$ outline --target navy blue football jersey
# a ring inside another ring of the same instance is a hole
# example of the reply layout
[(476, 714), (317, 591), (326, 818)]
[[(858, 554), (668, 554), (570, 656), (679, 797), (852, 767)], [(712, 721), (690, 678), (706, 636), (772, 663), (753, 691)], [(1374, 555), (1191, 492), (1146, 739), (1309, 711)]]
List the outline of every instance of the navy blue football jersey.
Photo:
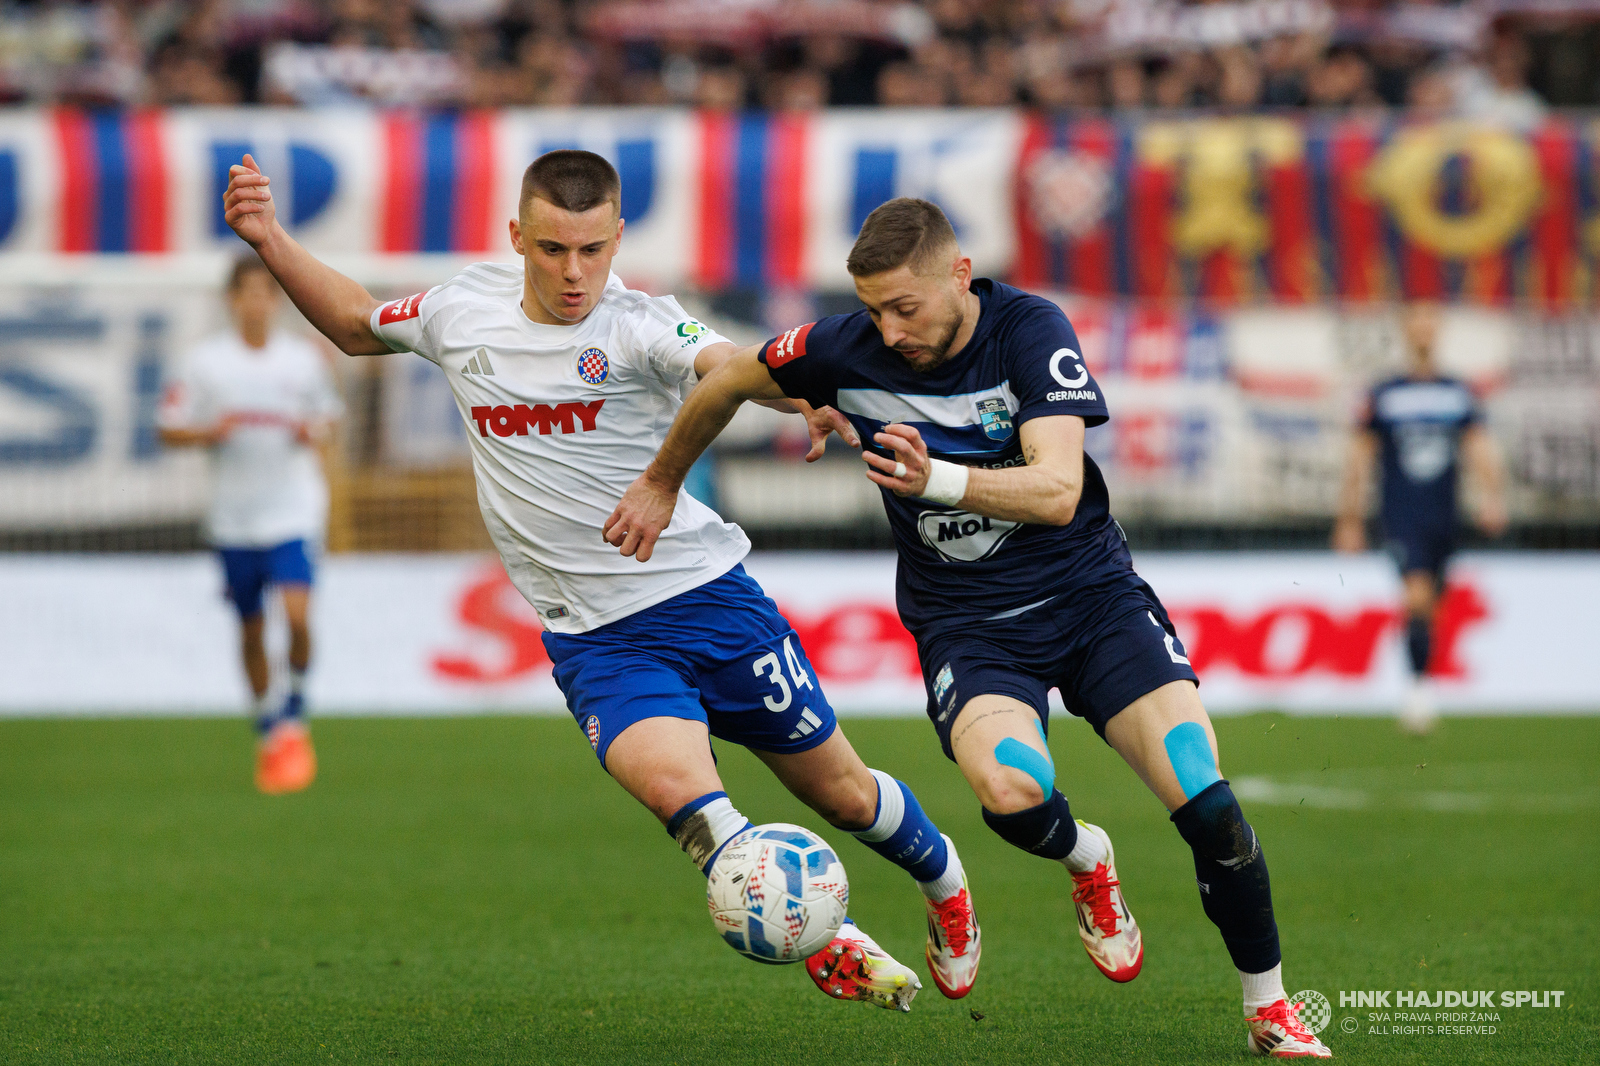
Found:
[(1445, 377), (1418, 379), (1403, 377), (1382, 382), (1371, 393), (1364, 425), (1378, 435), (1380, 441), (1381, 515), (1386, 528), (1449, 528), (1456, 520), (1460, 441), (1466, 428), (1481, 421), (1480, 409), (1469, 387), (1457, 379)]
[[(866, 447), (893, 458), (871, 440), (888, 422), (906, 423), (918, 429), (933, 457), (970, 466), (1000, 468), (1026, 465), (1017, 434), (1023, 422), (1046, 415), (1077, 415), (1094, 427), (1110, 417), (1100, 387), (1088, 370), (1071, 323), (1055, 303), (988, 279), (971, 283), (982, 309), (968, 345), (944, 364), (927, 373), (915, 371), (900, 354), (886, 346), (866, 310), (829, 317), (790, 331), (764, 345), (760, 357), (785, 395), (838, 409), (853, 423)], [(966, 512), (881, 489), (899, 555), (897, 598), (902, 621), (915, 634), (1009, 616), (1055, 597), (1089, 589), (1103, 592), (1140, 586), (1120, 532), (1111, 518), (1105, 481), (1092, 458), (1085, 454), (1083, 488), (1073, 521), (1065, 526), (1023, 524)]]

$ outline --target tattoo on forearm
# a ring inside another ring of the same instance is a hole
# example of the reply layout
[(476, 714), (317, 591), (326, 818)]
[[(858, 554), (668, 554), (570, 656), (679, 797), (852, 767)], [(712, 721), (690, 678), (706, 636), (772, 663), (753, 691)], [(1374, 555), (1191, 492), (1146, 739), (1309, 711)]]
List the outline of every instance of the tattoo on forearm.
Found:
[(1031, 444), (1025, 444), (1023, 449), (1026, 461), (1029, 465), (1034, 465), (1037, 460), (1037, 455), (1036, 448)]

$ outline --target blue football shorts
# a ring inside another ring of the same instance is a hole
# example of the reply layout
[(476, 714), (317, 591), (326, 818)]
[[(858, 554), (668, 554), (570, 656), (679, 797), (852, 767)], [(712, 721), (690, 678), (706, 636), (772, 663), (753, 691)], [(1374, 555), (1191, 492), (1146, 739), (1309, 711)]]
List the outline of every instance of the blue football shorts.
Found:
[(242, 619), (253, 619), (262, 613), (263, 595), (267, 585), (312, 584), (313, 570), (310, 556), (304, 539), (297, 539), (268, 548), (218, 548), (217, 552), (223, 567), (227, 594)]
[(1442, 584), (1451, 557), (1456, 549), (1456, 531), (1453, 525), (1430, 526), (1384, 522), (1384, 549), (1394, 560), (1401, 573), (1425, 572), (1431, 574), (1437, 583)]
[(918, 649), (928, 696), (927, 713), (935, 727), (945, 754), (952, 759), (951, 732), (963, 706), (975, 696), (995, 694), (1008, 696), (1033, 708), (1048, 731), (1048, 690), (1057, 687), (1069, 712), (1088, 721), (1104, 740), (1106, 723), (1137, 699), (1177, 679), (1199, 684), (1182, 644), (1155, 592), (1141, 581), (1136, 588), (1118, 588), (1098, 610), (1086, 610), (1083, 598), (1060, 596), (1018, 616), (918, 637)]
[(823, 743), (836, 730), (836, 719), (795, 631), (740, 564), (731, 571), (703, 585), (624, 618), (582, 634), (543, 633), (543, 641), (568, 707), (603, 765), (611, 742), (631, 725), (646, 718), (667, 717), (704, 722), (713, 737), (760, 751), (794, 754)]

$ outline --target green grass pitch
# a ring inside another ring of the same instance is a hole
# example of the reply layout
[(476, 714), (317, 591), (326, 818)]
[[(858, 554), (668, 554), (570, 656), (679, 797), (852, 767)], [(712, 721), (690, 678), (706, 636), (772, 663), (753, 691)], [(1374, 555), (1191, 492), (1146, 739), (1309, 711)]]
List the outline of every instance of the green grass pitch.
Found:
[[(1234, 1063), (1247, 1061), (1234, 972), (1198, 901), (1189, 854), (1156, 801), (1081, 721), (1061, 720), (1052, 739), (1061, 781), (1078, 813), (1112, 833), (1128, 899), (1145, 932), (1145, 972), (1129, 986), (1114, 986), (1091, 967), (1076, 938), (1067, 877), (1057, 866), (1016, 853), (983, 828), (976, 804), (923, 720), (845, 722), (866, 761), (905, 778), (962, 849), (985, 934), (983, 972), (970, 998), (946, 1002), (927, 978), (910, 1016), (825, 1000), (797, 967), (753, 966), (715, 939), (703, 905), (703, 882), (655, 822), (600, 771), (570, 719), (476, 718), (421, 720), (322, 720), (316, 727), (323, 776), (308, 794), (272, 799), (254, 794), (246, 725), (214, 720), (0, 722), (0, 1063), (39, 1063)], [(1400, 737), (1390, 722), (1261, 716), (1218, 721), (1224, 769), (1239, 786), (1270, 861), (1290, 990), (1319, 989), (1335, 1003), (1326, 1042), (1349, 1063), (1600, 1062), (1600, 719), (1453, 719), (1427, 740)], [(835, 843), (852, 877), (851, 915), (919, 971), (925, 928), (921, 899), (902, 873), (804, 810), (745, 751), (718, 744), (728, 790), (754, 821), (803, 821)], [(1369, 1030), (1368, 1012), (1338, 1007), (1338, 991), (1362, 989), (1563, 990), (1561, 1009), (1500, 1009), (1494, 1035), (1408, 1035)]]

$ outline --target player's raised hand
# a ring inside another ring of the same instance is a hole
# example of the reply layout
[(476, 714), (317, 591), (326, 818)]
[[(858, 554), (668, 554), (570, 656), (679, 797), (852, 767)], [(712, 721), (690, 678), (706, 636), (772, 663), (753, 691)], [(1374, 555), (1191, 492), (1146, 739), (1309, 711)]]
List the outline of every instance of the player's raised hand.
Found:
[(275, 208), (269, 187), (270, 179), (263, 174), (251, 155), (246, 153), (242, 162), (229, 168), (229, 183), (224, 195), (224, 217), (229, 225), (241, 239), (255, 247), (267, 238), (275, 221)]
[(902, 496), (918, 496), (926, 490), (931, 467), (926, 445), (916, 428), (903, 424), (888, 424), (883, 431), (874, 435), (874, 443), (893, 452), (894, 459), (888, 459), (864, 449), (861, 456), (868, 466), (867, 476), (873, 482)]
[(853, 448), (859, 449), (861, 445), (858, 435), (847, 418), (830, 406), (811, 408), (802, 401), (790, 400), (806, 417), (811, 446), (805, 457), (806, 462), (814, 462), (823, 457), (828, 437), (835, 432)]
[(648, 561), (653, 553), (653, 548), (662, 531), (669, 525), (675, 508), (677, 494), (666, 490), (651, 480), (647, 471), (632, 483), (602, 529), (603, 538), (607, 543), (620, 548), (622, 556), (632, 556), (642, 563)]

